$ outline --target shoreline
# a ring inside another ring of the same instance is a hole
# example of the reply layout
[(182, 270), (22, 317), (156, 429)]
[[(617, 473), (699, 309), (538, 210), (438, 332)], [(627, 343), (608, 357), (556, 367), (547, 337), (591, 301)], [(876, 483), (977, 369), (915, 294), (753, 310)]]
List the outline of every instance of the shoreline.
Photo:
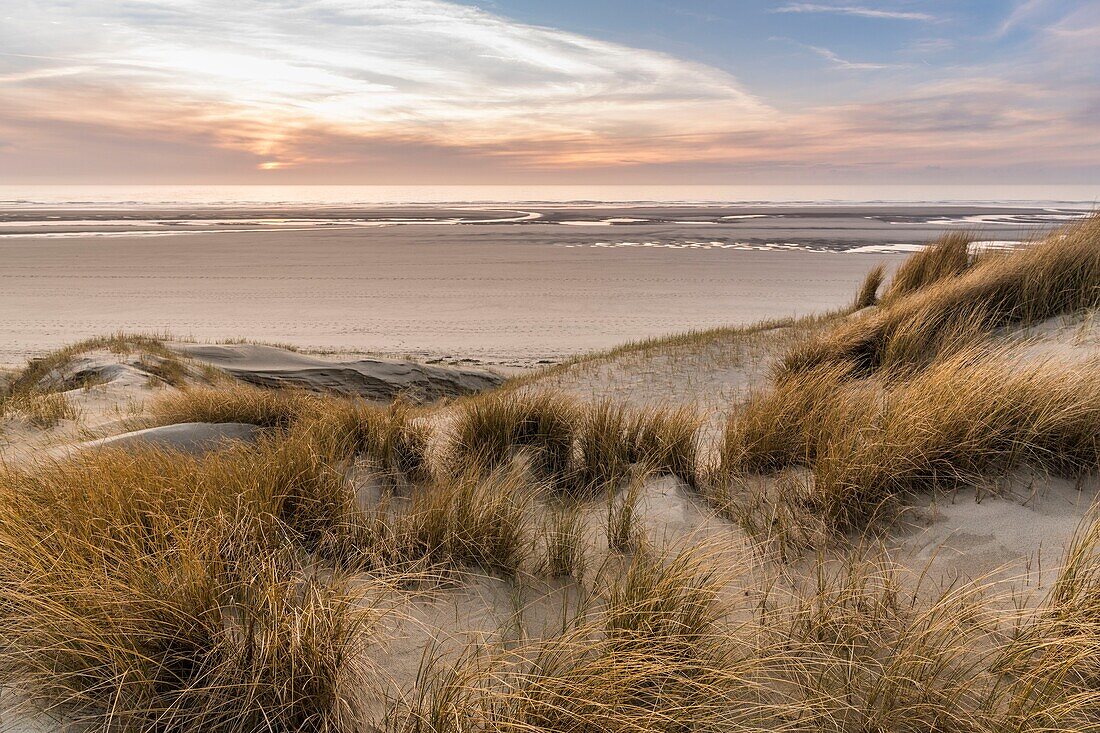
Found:
[(238, 209), (184, 213), (180, 211), (0, 211), (0, 364), (14, 365), (65, 343), (114, 331), (168, 333), (177, 338), (214, 342), (239, 338), (287, 344), (308, 350), (438, 359), (521, 368), (652, 336), (823, 312), (845, 305), (868, 269), (879, 261), (891, 265), (946, 231), (978, 230), (986, 246), (1011, 246), (1064, 222), (1040, 218), (1079, 215), (1031, 209), (990, 210), (982, 207), (705, 207), (662, 207), (632, 210), (604, 206), (600, 208), (544, 207), (537, 218), (515, 221), (518, 209), (498, 209), (495, 222), (485, 210), (475, 223), (447, 223), (457, 209), (339, 209), (342, 216), (357, 217), (356, 225), (328, 226), (334, 210), (265, 209), (272, 219)]
[(876, 254), (830, 255), (822, 252), (541, 246), (513, 235), (462, 237), (460, 228), (397, 227), (350, 234), (330, 231), (241, 233), (186, 238), (186, 247), (167, 244), (176, 240), (117, 237), (96, 239), (8, 239), (0, 243), (5, 268), (0, 274), (0, 364), (14, 364), (80, 338), (119, 331), (173, 334), (175, 338), (205, 341), (252, 339), (318, 350), (527, 362), (559, 358), (650, 336), (820, 312), (846, 304), (869, 267), (885, 258)]

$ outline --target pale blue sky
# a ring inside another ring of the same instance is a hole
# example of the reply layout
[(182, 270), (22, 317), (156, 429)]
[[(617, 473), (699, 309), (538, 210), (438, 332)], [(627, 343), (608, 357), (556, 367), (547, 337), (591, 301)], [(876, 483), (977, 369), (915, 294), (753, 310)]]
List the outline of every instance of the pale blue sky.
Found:
[(797, 3), (777, 0), (305, 0), (7, 0), (0, 7), (0, 181), (152, 183), (511, 183), (885, 183), (1097, 183), (1100, 176), (1100, 3), (1095, 0), (823, 0)]
[[(770, 0), (521, 0), (492, 0), (462, 3), (490, 10), (525, 22), (559, 28), (677, 55), (724, 69), (777, 104), (803, 105), (811, 100), (827, 100), (840, 92), (870, 97), (893, 79), (929, 78), (954, 67), (1014, 62), (1028, 52), (1045, 30), (1089, 4), (1084, 0), (955, 0), (847, 2), (840, 0), (811, 3)], [(884, 67), (880, 69), (845, 68), (847, 64)], [(858, 70), (882, 72), (877, 74), (839, 74)]]

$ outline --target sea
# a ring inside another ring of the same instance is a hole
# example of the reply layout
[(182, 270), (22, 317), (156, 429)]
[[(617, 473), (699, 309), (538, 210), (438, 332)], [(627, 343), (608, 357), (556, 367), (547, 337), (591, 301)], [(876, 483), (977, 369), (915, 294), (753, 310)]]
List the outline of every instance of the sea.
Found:
[(1100, 201), (1100, 183), (1093, 185), (606, 185), (486, 185), (482, 186), (372, 185), (0, 185), (0, 208), (55, 207), (109, 207), (113, 208), (207, 206), (396, 206), (567, 205), (572, 206), (625, 205), (653, 206), (666, 205), (777, 205), (796, 206), (873, 205), (971, 205), (1017, 207), (1068, 207), (1093, 210)]

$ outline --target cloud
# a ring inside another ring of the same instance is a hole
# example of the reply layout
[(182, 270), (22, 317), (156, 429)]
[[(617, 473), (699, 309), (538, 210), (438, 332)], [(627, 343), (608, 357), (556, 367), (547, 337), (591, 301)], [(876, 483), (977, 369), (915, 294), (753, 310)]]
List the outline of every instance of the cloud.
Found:
[(522, 24), (473, 8), (441, 0), (293, 0), (276, 4), (261, 0), (148, 0), (120, 3), (107, 0), (22, 0), (24, 7), (0, 24), (0, 46), (10, 49), (0, 62), (0, 114), (59, 122), (73, 121), (167, 137), (204, 132), (224, 147), (249, 152), (268, 170), (326, 160), (297, 143), (322, 131), (345, 139), (418, 141), (427, 145), (529, 149), (534, 141), (571, 141), (591, 159), (606, 162), (639, 154), (631, 139), (662, 140), (644, 153), (651, 158), (678, 157), (677, 138), (766, 125), (776, 114), (724, 71), (661, 54), (552, 29)]
[(773, 13), (829, 13), (876, 19), (882, 19), (930, 22), (937, 21), (937, 17), (927, 13), (907, 11), (899, 11), (852, 5), (833, 5), (814, 3), (793, 3), (773, 9)]
[(1002, 37), (1026, 20), (1033, 16), (1041, 10), (1048, 4), (1048, 0), (1021, 0), (1004, 19), (994, 34), (995, 37)]
[[(532, 26), (446, 0), (6, 0), (0, 31), (0, 179), (11, 182), (262, 182), (345, 183), (653, 182), (661, 176), (721, 182), (823, 176), (835, 171), (887, 180), (913, 170), (956, 171), (975, 178), (993, 171), (1095, 171), (1100, 164), (1100, 142), (1093, 142), (1100, 99), (1100, 54), (1094, 41), (1100, 9), (1088, 6), (1031, 35), (1002, 63), (946, 67), (854, 61), (823, 45), (803, 47), (839, 71), (815, 77), (832, 81), (827, 103), (778, 110), (751, 93), (727, 72), (671, 56), (544, 27)], [(889, 69), (897, 73), (847, 74)]]
[(865, 62), (855, 62), (844, 59), (834, 52), (829, 49), (817, 46), (808, 45), (804, 47), (817, 54), (831, 63), (834, 68), (849, 70), (877, 70), (893, 68), (897, 65)]
[(903, 68), (904, 65), (868, 62), (856, 62), (845, 59), (835, 52), (825, 47), (805, 44), (786, 37), (773, 37), (769, 40), (778, 41), (783, 41), (807, 50), (829, 61), (832, 68), (844, 70), (881, 70), (895, 68)]

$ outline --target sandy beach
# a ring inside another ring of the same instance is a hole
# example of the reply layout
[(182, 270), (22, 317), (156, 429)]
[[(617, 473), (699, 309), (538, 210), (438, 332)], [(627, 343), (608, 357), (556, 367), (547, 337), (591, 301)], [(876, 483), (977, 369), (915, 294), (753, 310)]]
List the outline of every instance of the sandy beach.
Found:
[(180, 338), (208, 341), (241, 338), (281, 342), (309, 349), (393, 354), (525, 364), (673, 332), (818, 312), (845, 305), (862, 276), (876, 261), (892, 262), (948, 229), (975, 229), (989, 241), (1019, 241), (1080, 214), (1006, 207), (607, 207), (454, 209), (416, 207), (275, 209), (4, 209), (0, 224), (0, 364), (12, 365), (76, 339), (114, 331), (166, 332)]
[(933, 3), (908, 0), (604, 2), (292, 0), (265, 2), (7, 0), (0, 30), (0, 733), (1100, 733), (1100, 70), (1100, 1)]

